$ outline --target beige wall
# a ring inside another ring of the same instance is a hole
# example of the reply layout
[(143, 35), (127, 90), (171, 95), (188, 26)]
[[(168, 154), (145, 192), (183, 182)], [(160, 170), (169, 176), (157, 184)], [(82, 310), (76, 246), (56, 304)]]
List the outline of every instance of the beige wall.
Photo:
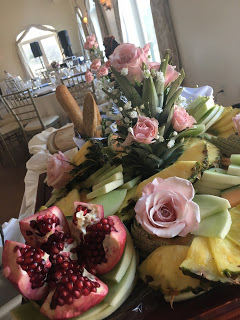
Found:
[(30, 24), (43, 24), (52, 26), (59, 31), (67, 29), (72, 45), (73, 52), (79, 52), (80, 50), (77, 25), (71, 0), (1, 0), (0, 17), (0, 80), (4, 78), (4, 70), (16, 75), (24, 76), (23, 70), (17, 54), (16, 45), (16, 36)]
[(240, 102), (240, 47), (239, 24), (240, 0), (169, 0), (174, 26), (181, 57), (182, 63), (187, 75), (186, 80), (188, 86), (203, 85), (211, 85), (214, 89), (215, 95), (219, 90), (224, 89), (224, 94), (218, 94), (218, 102), (226, 106)]

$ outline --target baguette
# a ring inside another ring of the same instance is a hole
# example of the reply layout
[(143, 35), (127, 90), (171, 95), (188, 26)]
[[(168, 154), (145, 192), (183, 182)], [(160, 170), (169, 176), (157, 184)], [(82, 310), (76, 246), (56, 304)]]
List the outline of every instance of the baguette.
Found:
[(65, 85), (59, 85), (56, 89), (56, 97), (59, 103), (62, 107), (65, 112), (74, 125), (74, 126), (77, 131), (83, 138), (87, 136), (83, 120), (83, 113), (82, 111), (68, 89)]
[(102, 135), (102, 130), (100, 129), (101, 123), (101, 116), (97, 105), (91, 93), (89, 91), (85, 96), (84, 100), (83, 109), (83, 121), (88, 138), (89, 137), (101, 137)]

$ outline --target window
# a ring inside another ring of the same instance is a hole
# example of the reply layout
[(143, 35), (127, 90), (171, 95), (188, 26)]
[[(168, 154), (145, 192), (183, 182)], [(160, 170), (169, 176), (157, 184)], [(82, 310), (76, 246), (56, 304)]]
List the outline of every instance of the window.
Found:
[(93, 0), (89, 0), (90, 9), (89, 12), (91, 20), (95, 30), (95, 33), (99, 47), (100, 50), (103, 51), (104, 51), (103, 40), (101, 31), (97, 15), (95, 4)]
[(120, 16), (123, 39), (124, 42), (129, 42), (141, 47), (142, 47), (150, 41), (151, 45), (150, 52), (152, 61), (160, 61), (160, 57), (153, 21), (150, 4), (150, 0), (119, 0), (119, 12)]
[[(26, 31), (21, 32), (16, 39), (18, 43), (19, 48), (22, 55), (26, 64), (28, 65), (32, 75), (34, 76), (38, 76), (41, 70), (48, 67), (52, 63), (50, 62), (56, 61), (61, 62), (63, 58), (59, 44), (58, 40), (57, 33), (53, 27), (49, 26), (41, 26), (44, 28), (38, 28), (34, 26), (29, 28), (22, 40), (21, 38)], [(42, 52), (42, 57), (38, 58), (34, 58), (30, 45), (30, 42), (38, 42)], [(21, 39), (19, 43), (19, 39)]]

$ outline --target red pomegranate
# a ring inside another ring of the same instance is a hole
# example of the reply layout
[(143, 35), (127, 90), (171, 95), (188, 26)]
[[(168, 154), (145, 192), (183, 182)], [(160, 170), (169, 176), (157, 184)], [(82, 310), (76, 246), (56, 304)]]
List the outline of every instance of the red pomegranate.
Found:
[(40, 247), (41, 244), (47, 241), (49, 236), (57, 230), (62, 231), (66, 233), (70, 233), (69, 225), (66, 218), (60, 209), (55, 206), (53, 206), (45, 210), (37, 213), (29, 217), (24, 219), (19, 222), (21, 232), (28, 245), (35, 247)]
[(81, 314), (104, 299), (108, 291), (108, 287), (94, 275), (110, 271), (115, 266), (122, 256), (126, 240), (126, 229), (118, 217), (112, 216), (105, 218), (102, 206), (77, 202), (75, 208), (72, 224), (73, 234), (78, 241), (73, 239), (66, 219), (57, 207), (52, 207), (19, 222), (20, 226), (28, 245), (6, 240), (3, 252), (3, 260), (4, 274), (19, 290), (26, 297), (33, 300), (37, 300), (46, 298), (40, 310), (44, 314), (51, 319), (68, 319)]

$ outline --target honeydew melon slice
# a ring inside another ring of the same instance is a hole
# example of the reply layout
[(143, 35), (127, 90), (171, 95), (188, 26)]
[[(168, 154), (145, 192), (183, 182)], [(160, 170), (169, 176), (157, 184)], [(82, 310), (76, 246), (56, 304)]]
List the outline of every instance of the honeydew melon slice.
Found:
[(194, 137), (200, 135), (205, 132), (205, 125), (201, 124), (192, 125), (194, 126), (190, 128), (190, 129), (182, 131), (182, 132), (178, 134), (177, 138), (178, 140), (184, 137), (189, 137), (187, 136)]
[(100, 277), (103, 282), (105, 282), (106, 279), (119, 283), (122, 279), (123, 277), (126, 273), (129, 266), (131, 262), (133, 254), (135, 249), (134, 248), (132, 239), (130, 233), (129, 233), (126, 228), (127, 233), (127, 237), (125, 246), (124, 251), (120, 260), (114, 268), (109, 272), (105, 274)]
[(226, 189), (221, 192), (221, 197), (225, 198), (226, 199), (230, 202), (231, 207), (234, 207), (240, 204), (240, 185), (237, 185), (230, 188)]
[(213, 181), (209, 181), (204, 179), (202, 179), (198, 181), (194, 184), (194, 187), (198, 188), (201, 187), (205, 187), (214, 189), (218, 190), (222, 190), (230, 187), (229, 183), (223, 183), (218, 185), (217, 183)]
[[(204, 171), (202, 176), (202, 180), (208, 181), (212, 181), (216, 183), (220, 187), (223, 185), (229, 185), (229, 187), (232, 186), (240, 184), (240, 177), (238, 176), (231, 175), (227, 174), (223, 174), (216, 172), (214, 172), (207, 170), (205, 171)], [(221, 188), (224, 189), (224, 188), (225, 187)]]
[(222, 106), (218, 106), (220, 107), (217, 113), (213, 116), (209, 122), (205, 124), (206, 131), (217, 121), (223, 112), (224, 111), (224, 107)]
[(201, 220), (199, 224), (198, 230), (197, 230), (191, 233), (198, 236), (199, 236), (215, 238), (219, 238), (224, 239), (228, 233), (230, 229), (232, 223), (231, 216), (228, 210), (226, 209), (219, 213), (209, 216)]
[(232, 224), (229, 233), (227, 234), (227, 238), (232, 241), (237, 245), (240, 246), (240, 231), (239, 233), (240, 225), (240, 206), (238, 206), (229, 210), (232, 220)]
[(101, 187), (110, 182), (117, 181), (115, 180), (123, 179), (123, 174), (122, 172), (118, 172), (114, 174), (104, 180), (103, 180), (97, 184), (93, 185), (92, 190), (95, 190)]
[(219, 110), (219, 105), (216, 105), (214, 106), (206, 112), (202, 118), (198, 121), (199, 124), (203, 124), (206, 125)]
[(188, 105), (186, 109), (189, 114), (192, 115), (193, 115), (194, 111), (202, 107), (210, 98), (205, 96), (198, 96), (197, 98)]
[(102, 205), (104, 209), (104, 216), (106, 217), (115, 214), (119, 209), (124, 201), (125, 197), (126, 197), (127, 191), (126, 189), (117, 189), (100, 196), (99, 196), (92, 200), (91, 199), (91, 203), (96, 204)]
[(123, 168), (122, 165), (118, 165), (120, 166), (115, 167), (117, 166), (113, 166), (111, 171), (111, 169), (110, 169), (106, 172), (101, 175), (95, 180), (95, 184), (96, 184), (106, 179), (114, 174), (118, 172), (123, 172)]
[(107, 285), (109, 289), (108, 293), (104, 299), (104, 302), (108, 303), (111, 306), (115, 307), (124, 295), (128, 288), (130, 288), (132, 284), (134, 281), (136, 274), (137, 263), (137, 259), (135, 250), (134, 250), (131, 261), (125, 274), (121, 281), (119, 283), (113, 282), (109, 280), (104, 280)]
[(140, 181), (141, 177), (142, 176), (138, 176), (129, 181), (125, 183), (121, 186), (118, 188), (123, 189), (127, 189), (127, 190), (131, 189)]
[(231, 206), (228, 200), (227, 200), (223, 198), (212, 195), (195, 195), (193, 199), (194, 202), (198, 204), (200, 209), (200, 213), (201, 219), (203, 219), (207, 217), (217, 213), (225, 209), (229, 209)]
[(230, 160), (231, 164), (238, 165), (240, 165), (240, 154), (233, 154), (230, 156)]
[(124, 183), (123, 179), (121, 179), (108, 183), (105, 185), (87, 194), (86, 197), (89, 200), (97, 197), (107, 193), (113, 190), (118, 188), (118, 187)]
[(203, 186), (198, 186), (196, 187), (194, 186), (195, 189), (197, 194), (204, 194), (208, 195), (207, 194), (216, 196), (220, 196), (221, 194), (221, 190), (216, 189)]
[(240, 165), (230, 164), (227, 171), (227, 174), (231, 175), (240, 176)]
[(108, 163), (106, 164), (91, 175), (81, 184), (82, 187), (86, 187), (87, 188), (91, 187), (95, 180), (101, 175), (105, 172), (111, 167), (110, 164), (111, 163)]
[(200, 119), (204, 117), (207, 112), (213, 107), (214, 107), (214, 102), (213, 98), (209, 98), (204, 104), (197, 108), (192, 112), (192, 116), (194, 117), (197, 122), (199, 122)]
[(227, 174), (227, 170), (220, 168), (209, 168), (211, 169), (207, 169), (210, 171), (224, 174)]

